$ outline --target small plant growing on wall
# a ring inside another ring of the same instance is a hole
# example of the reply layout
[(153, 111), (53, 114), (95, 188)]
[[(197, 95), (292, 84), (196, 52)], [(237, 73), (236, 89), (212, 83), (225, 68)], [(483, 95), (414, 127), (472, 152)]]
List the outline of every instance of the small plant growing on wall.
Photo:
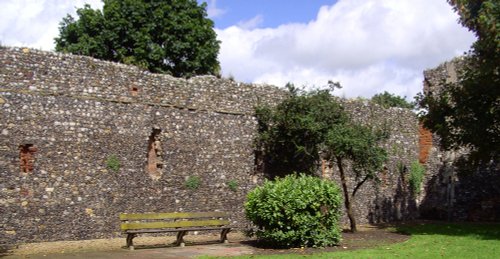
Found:
[(108, 156), (107, 160), (106, 161), (106, 167), (110, 170), (114, 172), (118, 172), (120, 169), (120, 161), (117, 156), (113, 154), (113, 155)]
[(186, 181), (185, 184), (185, 186), (189, 189), (194, 190), (198, 189), (201, 184), (201, 180), (199, 176), (189, 176)]
[(417, 161), (413, 161), (410, 167), (409, 183), (410, 187), (415, 194), (420, 194), (421, 187), (425, 173), (425, 168), (422, 164)]
[(235, 180), (230, 180), (227, 184), (228, 187), (231, 191), (236, 192), (238, 188), (238, 182)]

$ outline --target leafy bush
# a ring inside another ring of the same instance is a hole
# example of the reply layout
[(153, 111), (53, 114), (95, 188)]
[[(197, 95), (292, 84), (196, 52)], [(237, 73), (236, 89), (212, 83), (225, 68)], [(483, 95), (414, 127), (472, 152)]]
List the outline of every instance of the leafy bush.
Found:
[(312, 176), (300, 175), (289, 175), (283, 178), (278, 178), (274, 181), (266, 181), (264, 185), (253, 190), (248, 194), (245, 209), (247, 218), (257, 226), (255, 233), (258, 238), (275, 247), (298, 247), (302, 246), (315, 247), (321, 247), (335, 245), (339, 243), (341, 236), (339, 222), (341, 211), (342, 196), (337, 185), (331, 181), (320, 179)]
[(120, 161), (116, 155), (111, 155), (107, 158), (106, 163), (107, 168), (115, 172), (118, 172), (120, 168)]
[(186, 181), (185, 186), (190, 189), (194, 190), (198, 189), (198, 188), (201, 184), (201, 180), (199, 176), (189, 176)]
[(411, 188), (415, 194), (419, 194), (425, 173), (425, 167), (417, 161), (413, 161), (410, 167), (409, 183)]

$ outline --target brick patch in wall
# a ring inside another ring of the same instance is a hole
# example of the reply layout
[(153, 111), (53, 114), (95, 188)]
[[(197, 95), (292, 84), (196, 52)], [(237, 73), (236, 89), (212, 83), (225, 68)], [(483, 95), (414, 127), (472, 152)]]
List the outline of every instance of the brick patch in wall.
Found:
[(432, 147), (432, 132), (424, 127), (421, 123), (419, 126), (419, 162), (423, 164), (425, 164), (426, 163), (429, 156), (429, 153)]
[(21, 171), (25, 173), (32, 172), (34, 168), (35, 157), (34, 155), (36, 151), (37, 153), (37, 148), (32, 144), (24, 144), (26, 145), (21, 145), (19, 146), (20, 154), (19, 152), (20, 165)]

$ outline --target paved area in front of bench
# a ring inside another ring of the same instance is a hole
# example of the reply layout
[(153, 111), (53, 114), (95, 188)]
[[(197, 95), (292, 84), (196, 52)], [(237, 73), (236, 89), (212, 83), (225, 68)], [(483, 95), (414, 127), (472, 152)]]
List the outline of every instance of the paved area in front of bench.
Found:
[(253, 250), (251, 247), (242, 245), (238, 243), (231, 243), (227, 244), (219, 244), (195, 245), (183, 247), (146, 248), (139, 248), (133, 251), (130, 251), (126, 249), (105, 251), (74, 253), (41, 254), (31, 255), (13, 255), (2, 257), (6, 259), (23, 258), (32, 258), (36, 259), (43, 258), (65, 259), (104, 258), (114, 259), (127, 258), (156, 259), (169, 258), (167, 259), (174, 258), (183, 259), (192, 258), (204, 255), (211, 256), (232, 256), (253, 254)]

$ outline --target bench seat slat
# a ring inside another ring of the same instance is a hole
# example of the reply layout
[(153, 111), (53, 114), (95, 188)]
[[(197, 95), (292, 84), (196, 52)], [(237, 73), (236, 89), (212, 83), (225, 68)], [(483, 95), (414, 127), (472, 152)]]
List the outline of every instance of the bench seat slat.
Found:
[(227, 213), (223, 212), (195, 212), (191, 213), (187, 212), (177, 212), (173, 213), (142, 213), (144, 214), (136, 213), (124, 213), (120, 214), (120, 220), (124, 221), (127, 220), (145, 220), (166, 219), (187, 219), (204, 218), (208, 218), (227, 217)]
[(121, 231), (136, 229), (149, 229), (172, 228), (192, 227), (213, 226), (217, 226), (228, 225), (230, 222), (227, 220), (195, 220), (191, 221), (178, 221), (164, 222), (160, 221), (152, 222), (139, 222), (121, 223)]
[(200, 231), (211, 230), (215, 230), (232, 229), (229, 227), (209, 227), (205, 228), (199, 227), (201, 228), (186, 228), (166, 229), (149, 229), (133, 230), (129, 230), (123, 231), (128, 234), (147, 233), (157, 233), (170, 232), (189, 231)]

